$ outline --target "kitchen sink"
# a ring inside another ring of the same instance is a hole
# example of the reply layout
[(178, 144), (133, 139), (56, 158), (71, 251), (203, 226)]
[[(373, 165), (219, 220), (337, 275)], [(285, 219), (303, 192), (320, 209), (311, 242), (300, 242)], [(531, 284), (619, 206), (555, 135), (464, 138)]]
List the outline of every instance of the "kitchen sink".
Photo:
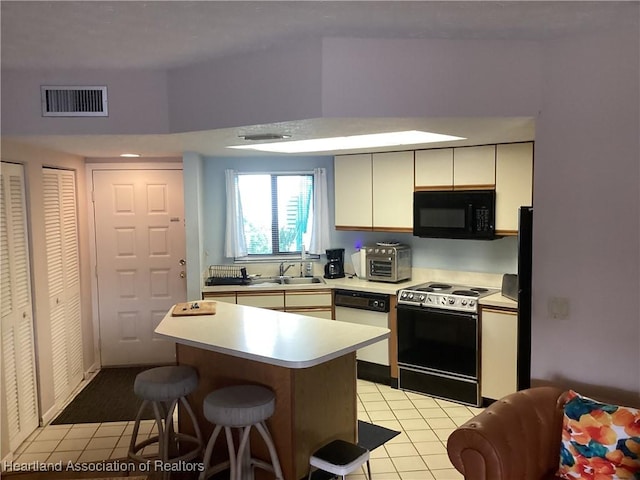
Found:
[(253, 278), (251, 282), (248, 286), (275, 286), (275, 285), (279, 286), (284, 284), (285, 278), (277, 277), (263, 277), (259, 278)]
[(323, 279), (319, 277), (290, 277), (284, 279), (284, 285), (301, 285), (316, 284), (325, 283)]
[(326, 282), (320, 277), (292, 277), (284, 276), (282, 277), (276, 276), (274, 277), (270, 277), (254, 278), (249, 286), (269, 286), (292, 285), (299, 285), (322, 284)]

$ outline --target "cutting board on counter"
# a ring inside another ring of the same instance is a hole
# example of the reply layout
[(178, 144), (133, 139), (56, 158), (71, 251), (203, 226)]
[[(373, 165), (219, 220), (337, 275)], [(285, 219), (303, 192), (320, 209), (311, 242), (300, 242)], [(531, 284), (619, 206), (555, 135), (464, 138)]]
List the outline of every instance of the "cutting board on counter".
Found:
[(193, 302), (189, 302), (179, 303), (175, 305), (172, 311), (172, 316), (184, 316), (207, 315), (214, 315), (216, 312), (216, 301), (195, 301)]

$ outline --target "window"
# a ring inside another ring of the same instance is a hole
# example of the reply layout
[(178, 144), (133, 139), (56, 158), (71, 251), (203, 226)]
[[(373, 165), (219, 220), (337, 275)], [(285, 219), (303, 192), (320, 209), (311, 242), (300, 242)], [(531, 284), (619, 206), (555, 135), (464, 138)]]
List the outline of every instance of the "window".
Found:
[(304, 246), (308, 248), (310, 244), (313, 221), (313, 199), (314, 177), (312, 173), (292, 174), (245, 174), (237, 173), (237, 188), (242, 210), (242, 224), (248, 256), (267, 256), (293, 254), (299, 254)]

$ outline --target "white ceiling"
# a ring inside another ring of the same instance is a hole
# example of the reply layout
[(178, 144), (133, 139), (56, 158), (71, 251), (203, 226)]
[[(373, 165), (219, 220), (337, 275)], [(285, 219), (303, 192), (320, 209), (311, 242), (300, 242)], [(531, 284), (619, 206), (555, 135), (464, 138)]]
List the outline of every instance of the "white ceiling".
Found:
[[(50, 68), (172, 68), (232, 55), (264, 49), (303, 38), (338, 37), (496, 39), (545, 40), (588, 30), (617, 28), (627, 22), (637, 22), (638, 2), (513, 1), (509, 2), (351, 1), (252, 1), (127, 1), (113, 2), (91, 1), (72, 2), (58, 1), (39, 2), (2, 0), (1, 5), (1, 69)], [(169, 135), (127, 136), (51, 136), (29, 137), (29, 142), (88, 157), (106, 157), (118, 155), (124, 149), (137, 151), (147, 156), (179, 155), (187, 149), (209, 155), (247, 155), (243, 152), (224, 150), (223, 145), (236, 144), (241, 128)], [(394, 124), (469, 137), (472, 144), (533, 139), (533, 121), (529, 119), (475, 120), (394, 119)], [(353, 119), (347, 122), (328, 119), (311, 119), (301, 122), (250, 127), (252, 131), (268, 131), (277, 125), (298, 132), (297, 139), (380, 130), (380, 119)]]

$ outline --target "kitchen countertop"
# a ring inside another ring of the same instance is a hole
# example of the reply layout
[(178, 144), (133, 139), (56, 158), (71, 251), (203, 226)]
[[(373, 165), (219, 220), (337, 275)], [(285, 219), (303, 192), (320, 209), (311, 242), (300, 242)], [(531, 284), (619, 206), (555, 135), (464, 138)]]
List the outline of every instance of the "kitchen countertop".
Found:
[(172, 316), (170, 310), (155, 330), (156, 334), (181, 344), (278, 366), (299, 369), (318, 365), (389, 337), (390, 329), (328, 320), (324, 319), (216, 301), (216, 311), (215, 315)]
[(281, 285), (269, 283), (265, 284), (249, 285), (226, 285), (206, 286), (202, 287), (202, 292), (211, 293), (220, 293), (241, 291), (246, 292), (272, 290), (280, 291), (301, 290), (334, 289), (350, 289), (367, 292), (395, 295), (398, 290), (407, 286), (414, 285), (416, 281), (409, 280), (397, 283), (373, 282), (356, 277), (350, 278), (346, 277), (337, 279), (323, 279), (325, 283), (320, 283), (300, 285)]
[(502, 295), (500, 292), (498, 292), (491, 295), (481, 298), (479, 301), (480, 306), (491, 306), (503, 308), (516, 309), (518, 308), (518, 303), (515, 301)]
[[(395, 295), (400, 289), (427, 282), (428, 281), (436, 281), (452, 283), (465, 283), (456, 281), (452, 282), (439, 278), (432, 280), (423, 280), (415, 279), (402, 281), (397, 283), (375, 282), (355, 277), (351, 278), (347, 277), (335, 279), (323, 279), (325, 283), (310, 284), (302, 285), (292, 285), (260, 284), (251, 286), (231, 285), (203, 286), (202, 292), (220, 293), (241, 291), (245, 292), (274, 291), (306, 290), (329, 289), (347, 289), (365, 292)], [(498, 292), (478, 300), (480, 305), (493, 306), (495, 307), (517, 309), (517, 302), (501, 295), (502, 293)]]

